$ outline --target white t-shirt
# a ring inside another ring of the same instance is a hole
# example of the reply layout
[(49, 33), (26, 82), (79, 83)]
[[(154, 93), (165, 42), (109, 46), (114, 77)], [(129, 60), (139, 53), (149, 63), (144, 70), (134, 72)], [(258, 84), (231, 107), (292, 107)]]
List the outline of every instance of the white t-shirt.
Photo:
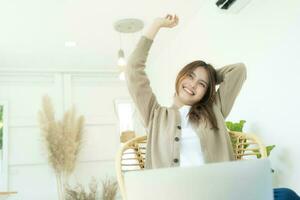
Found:
[(199, 138), (188, 120), (188, 116), (187, 115), (190, 110), (191, 106), (185, 105), (184, 104), (179, 110), (181, 117), (181, 131), (182, 131), (180, 143), (180, 167), (193, 166), (198, 166), (204, 164), (203, 153), (202, 154)]

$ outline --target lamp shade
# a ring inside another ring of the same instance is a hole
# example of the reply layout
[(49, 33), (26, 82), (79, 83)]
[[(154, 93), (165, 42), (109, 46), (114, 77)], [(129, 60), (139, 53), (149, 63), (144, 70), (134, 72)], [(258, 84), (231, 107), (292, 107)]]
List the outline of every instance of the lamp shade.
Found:
[(126, 64), (125, 55), (123, 50), (121, 48), (118, 52), (118, 66), (120, 67), (124, 67)]

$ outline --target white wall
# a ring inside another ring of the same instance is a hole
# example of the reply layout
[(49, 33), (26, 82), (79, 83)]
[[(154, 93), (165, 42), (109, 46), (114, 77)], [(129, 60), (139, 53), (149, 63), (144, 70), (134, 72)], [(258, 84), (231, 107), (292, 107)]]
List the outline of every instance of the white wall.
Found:
[(300, 132), (297, 126), (299, 117), (300, 105), (300, 95), (298, 91), (298, 78), (300, 63), (299, 59), (300, 45), (300, 2), (295, 0), (287, 1), (282, 0), (274, 1), (269, 0), (253, 1), (243, 10), (237, 14), (228, 14), (220, 12), (211, 1), (206, 1), (195, 16), (189, 21), (181, 21), (175, 37), (170, 33), (169, 46), (164, 48), (160, 47), (159, 39), (154, 42), (153, 49), (161, 52), (160, 56), (153, 57), (150, 53), (149, 59), (148, 70), (153, 89), (162, 105), (171, 105), (175, 79), (179, 70), (185, 64), (193, 60), (200, 59), (207, 61), (217, 67), (237, 62), (244, 62), (247, 66), (248, 78), (236, 102), (235, 106), (227, 120), (237, 121), (243, 119), (247, 120), (245, 131), (253, 132), (261, 137), (266, 145), (275, 144), (276, 146), (270, 157), (275, 171), (274, 182), (274, 187), (290, 187), (300, 193), (300, 164), (299, 157), (300, 149), (299, 145), (300, 137)]
[(9, 103), (9, 131), (9, 156), (9, 172), (8, 176), (9, 182), (9, 190), (19, 192), (16, 196), (9, 199), (28, 200), (52, 200), (57, 199), (56, 192), (56, 182), (54, 173), (47, 163), (46, 149), (41, 136), (37, 121), (37, 113), (41, 106), (41, 100), (43, 95), (48, 94), (52, 99), (57, 116), (57, 118), (61, 118), (64, 111), (70, 108), (73, 103), (76, 106), (78, 114), (85, 115), (86, 121), (84, 140), (77, 167), (71, 179), (71, 183), (78, 182), (86, 186), (93, 176), (99, 181), (103, 180), (107, 177), (115, 177), (114, 159), (119, 145), (118, 118), (114, 110), (114, 100), (120, 98), (129, 98), (125, 82), (118, 80), (118, 74), (99, 70), (87, 72), (83, 71), (79, 72), (35, 72), (34, 70), (30, 72), (18, 72), (0, 71), (0, 99)]

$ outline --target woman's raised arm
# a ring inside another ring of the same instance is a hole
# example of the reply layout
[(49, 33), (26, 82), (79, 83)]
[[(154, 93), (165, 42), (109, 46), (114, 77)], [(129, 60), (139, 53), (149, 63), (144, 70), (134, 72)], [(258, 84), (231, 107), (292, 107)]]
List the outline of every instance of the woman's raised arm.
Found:
[(156, 18), (149, 28), (141, 38), (133, 52), (129, 58), (126, 68), (125, 72), (128, 89), (131, 96), (139, 113), (145, 127), (148, 128), (152, 118), (153, 118), (155, 109), (160, 107), (152, 90), (150, 86), (150, 82), (145, 72), (145, 65), (148, 55), (150, 49), (154, 38), (160, 29), (160, 28), (165, 27), (171, 28), (177, 25), (178, 21), (178, 17), (176, 16), (167, 15), (165, 18)]
[(224, 118), (225, 119), (229, 114), (231, 110), (236, 98), (241, 90), (242, 86), (246, 79), (246, 68), (244, 64), (242, 63), (235, 63), (237, 64), (233, 64), (225, 66), (219, 69), (217, 69), (217, 84), (220, 84), (219, 88), (217, 92), (217, 104), (219, 105)]

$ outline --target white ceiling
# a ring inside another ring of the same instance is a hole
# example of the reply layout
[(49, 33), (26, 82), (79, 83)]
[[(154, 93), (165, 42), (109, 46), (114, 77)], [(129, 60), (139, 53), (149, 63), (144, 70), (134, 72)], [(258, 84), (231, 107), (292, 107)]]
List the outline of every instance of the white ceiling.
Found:
[[(138, 0), (111, 0), (109, 1), (97, 0), (0, 0), (0, 68), (65, 68), (99, 68), (111, 68), (115, 66), (116, 61), (117, 51), (120, 45), (119, 35), (113, 28), (113, 24), (116, 20), (124, 18), (138, 18), (144, 21), (146, 26), (157, 16), (162, 16), (167, 13), (177, 13), (180, 17), (183, 24), (188, 22), (189, 18), (193, 16), (199, 9), (202, 3), (207, 3), (206, 0), (151, 0), (146, 1)], [(139, 37), (141, 33), (136, 34), (122, 35), (122, 45), (127, 55)], [(66, 47), (64, 43), (69, 41), (76, 42), (76, 47)], [(208, 0), (209, 3), (214, 1)]]

